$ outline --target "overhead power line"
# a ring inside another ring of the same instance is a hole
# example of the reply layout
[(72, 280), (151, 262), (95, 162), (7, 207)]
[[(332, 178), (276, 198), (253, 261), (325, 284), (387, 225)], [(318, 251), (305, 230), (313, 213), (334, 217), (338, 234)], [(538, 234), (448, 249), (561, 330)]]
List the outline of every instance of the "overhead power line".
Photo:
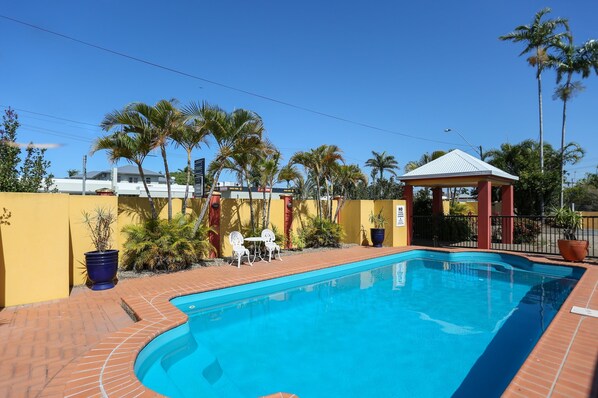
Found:
[(0, 105), (0, 107), (7, 108), (11, 107), (10, 108), (20, 112), (23, 112), (41, 116), (43, 116), (59, 120), (86, 125), (92, 126), (98, 128), (99, 128), (99, 125), (97, 124), (88, 123), (65, 118), (55, 116), (37, 112), (12, 107), (4, 105)]
[(227, 89), (265, 100), (296, 109), (332, 119), (374, 130), (423, 141), (459, 146), (464, 145), (407, 134), (379, 127), (369, 124), (352, 120), (291, 103), (225, 84), (209, 79), (150, 61), (118, 51), (82, 40), (76, 38), (68, 35), (57, 32), (23, 21), (4, 15), (0, 14), (1, 18), (53, 35), (90, 47), (115, 55), (147, 65), (186, 77), (204, 82)]

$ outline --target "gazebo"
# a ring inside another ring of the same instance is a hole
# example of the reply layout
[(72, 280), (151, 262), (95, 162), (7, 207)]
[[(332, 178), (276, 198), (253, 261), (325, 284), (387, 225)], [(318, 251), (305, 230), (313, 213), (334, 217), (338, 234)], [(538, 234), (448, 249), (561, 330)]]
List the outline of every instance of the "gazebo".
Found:
[(502, 208), (501, 215), (510, 217), (503, 218), (502, 233), (502, 242), (510, 244), (513, 240), (513, 228), (514, 204), (513, 184), (519, 178), (495, 167), (460, 150), (456, 149), (398, 178), (405, 183), (404, 192), (404, 198), (406, 202), (408, 218), (408, 244), (411, 244), (413, 229), (413, 186), (430, 187), (433, 193), (432, 210), (434, 215), (442, 214), (442, 189), (458, 187), (476, 187), (478, 192), (478, 249), (491, 249), (491, 188), (498, 185), (501, 189)]

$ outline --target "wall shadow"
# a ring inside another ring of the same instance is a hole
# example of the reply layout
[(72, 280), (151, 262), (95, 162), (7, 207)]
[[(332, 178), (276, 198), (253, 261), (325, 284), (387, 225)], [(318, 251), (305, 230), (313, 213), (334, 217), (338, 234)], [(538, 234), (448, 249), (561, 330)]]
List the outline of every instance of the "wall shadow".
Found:
[(306, 201), (300, 201), (298, 200), (293, 202), (293, 219), (299, 220), (301, 230), (305, 228), (305, 224), (310, 216), (309, 207)]
[[(152, 218), (151, 208), (149, 202), (146, 198), (141, 199), (134, 197), (119, 197), (118, 202), (118, 213), (123, 214), (140, 222), (144, 222)], [(168, 202), (167, 198), (153, 198), (154, 203), (157, 213), (160, 214), (163, 209), (167, 206)]]

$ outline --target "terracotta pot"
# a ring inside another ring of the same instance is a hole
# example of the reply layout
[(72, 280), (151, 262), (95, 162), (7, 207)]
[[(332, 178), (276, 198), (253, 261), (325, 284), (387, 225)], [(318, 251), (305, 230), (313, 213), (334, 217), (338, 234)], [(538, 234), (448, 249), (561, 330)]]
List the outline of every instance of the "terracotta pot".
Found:
[(568, 261), (583, 261), (588, 254), (588, 250), (589, 242), (584, 240), (558, 240), (558, 244), (559, 250), (564, 259)]

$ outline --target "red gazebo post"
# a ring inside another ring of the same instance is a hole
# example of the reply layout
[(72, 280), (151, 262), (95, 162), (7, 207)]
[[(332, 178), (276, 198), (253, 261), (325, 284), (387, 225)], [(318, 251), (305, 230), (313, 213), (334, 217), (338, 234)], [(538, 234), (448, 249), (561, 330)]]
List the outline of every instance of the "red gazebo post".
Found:
[(478, 184), (478, 249), (490, 249), (491, 245), (491, 189), (492, 185), (490, 181), (479, 181)]
[(501, 215), (505, 216), (502, 220), (502, 243), (511, 244), (513, 243), (513, 239), (514, 233), (513, 229), (514, 227), (513, 223), (514, 209), (514, 189), (513, 185), (505, 185), (501, 187)]
[(413, 224), (413, 185), (405, 185), (403, 189), (403, 198), (406, 202), (407, 231), (407, 245), (411, 245), (413, 230), (412, 232)]
[(284, 228), (283, 226), (285, 239), (286, 245), (285, 243), (285, 248), (288, 249), (292, 248), (291, 236), (293, 216), (293, 199), (292, 195), (280, 195), (284, 201)]
[(215, 250), (210, 253), (210, 258), (220, 257), (221, 253), (220, 231), (221, 211), (221, 194), (218, 192), (213, 192), (212, 196), (210, 200), (209, 213), (209, 226), (214, 230), (209, 232), (209, 239), (210, 243), (214, 246)]

